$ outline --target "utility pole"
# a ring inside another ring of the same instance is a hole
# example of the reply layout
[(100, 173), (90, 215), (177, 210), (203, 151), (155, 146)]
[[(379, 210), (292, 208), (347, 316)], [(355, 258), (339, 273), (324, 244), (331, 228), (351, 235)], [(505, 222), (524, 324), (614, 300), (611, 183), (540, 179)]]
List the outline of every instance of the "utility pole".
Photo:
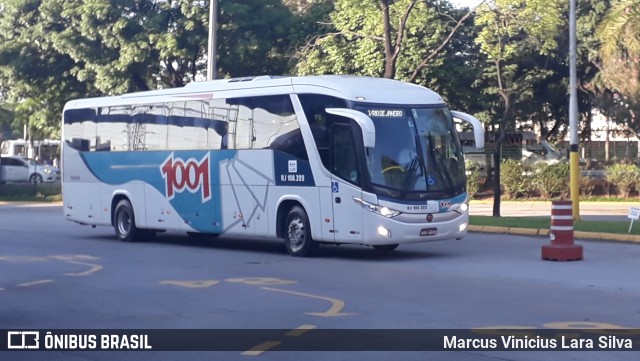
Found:
[(580, 220), (579, 208), (580, 180), (578, 134), (577, 80), (576, 59), (576, 0), (570, 0), (569, 27), (569, 33), (570, 40), (569, 44), (570, 76), (570, 95), (569, 114), (570, 136), (570, 190), (572, 202), (573, 213), (573, 217), (576, 222)]
[(217, 78), (217, 67), (216, 63), (217, 51), (217, 36), (216, 32), (217, 26), (218, 0), (210, 0), (209, 25), (208, 52), (207, 79), (209, 81)]

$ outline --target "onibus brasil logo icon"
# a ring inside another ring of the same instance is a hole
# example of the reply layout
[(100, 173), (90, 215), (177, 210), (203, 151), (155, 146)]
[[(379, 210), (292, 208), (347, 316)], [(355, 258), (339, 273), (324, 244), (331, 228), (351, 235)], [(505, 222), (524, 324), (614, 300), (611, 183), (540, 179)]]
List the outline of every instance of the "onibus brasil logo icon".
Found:
[(8, 331), (7, 336), (7, 349), (39, 349), (40, 342), (39, 339), (39, 331)]
[(211, 199), (210, 180), (210, 157), (208, 152), (198, 161), (194, 158), (189, 158), (186, 161), (180, 158), (174, 158), (173, 151), (160, 167), (160, 170), (165, 181), (165, 196), (170, 200), (174, 198), (176, 193), (180, 193), (186, 190), (192, 193), (201, 192), (203, 203)]

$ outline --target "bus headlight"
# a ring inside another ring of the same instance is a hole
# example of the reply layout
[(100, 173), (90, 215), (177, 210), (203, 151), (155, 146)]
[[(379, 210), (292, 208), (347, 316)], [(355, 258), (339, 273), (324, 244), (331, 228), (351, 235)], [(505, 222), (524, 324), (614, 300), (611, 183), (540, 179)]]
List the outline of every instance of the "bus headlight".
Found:
[(388, 218), (392, 218), (397, 216), (401, 214), (399, 211), (383, 206), (376, 205), (365, 201), (359, 198), (353, 198), (356, 203), (361, 205), (364, 208), (369, 211), (380, 215)]
[(461, 214), (466, 213), (469, 209), (468, 201), (465, 201), (465, 202), (457, 204), (453, 204), (449, 209), (450, 211), (454, 211)]
[(386, 228), (382, 226), (379, 226), (377, 229), (378, 234), (385, 237), (390, 238), (391, 238), (391, 232)]

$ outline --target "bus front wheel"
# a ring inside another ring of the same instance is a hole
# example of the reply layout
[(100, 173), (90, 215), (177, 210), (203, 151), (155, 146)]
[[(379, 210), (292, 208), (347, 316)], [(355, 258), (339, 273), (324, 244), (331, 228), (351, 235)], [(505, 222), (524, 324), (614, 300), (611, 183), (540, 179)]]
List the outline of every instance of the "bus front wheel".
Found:
[(135, 225), (135, 215), (131, 203), (126, 199), (119, 201), (115, 209), (114, 216), (114, 226), (117, 237), (121, 240), (127, 242), (135, 241), (138, 233), (140, 232)]
[(288, 252), (290, 254), (297, 257), (305, 257), (310, 256), (314, 253), (318, 246), (318, 243), (312, 240), (311, 235), (308, 217), (304, 209), (298, 206), (294, 206), (289, 212), (286, 219), (286, 228), (284, 233), (285, 239), (285, 245)]

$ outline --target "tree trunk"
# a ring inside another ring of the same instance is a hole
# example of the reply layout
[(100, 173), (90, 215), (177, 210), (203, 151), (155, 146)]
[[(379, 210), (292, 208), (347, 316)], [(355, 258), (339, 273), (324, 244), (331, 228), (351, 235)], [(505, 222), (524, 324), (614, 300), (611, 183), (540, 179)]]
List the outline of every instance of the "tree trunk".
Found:
[(395, 61), (393, 52), (393, 48), (391, 38), (392, 32), (390, 20), (389, 9), (389, 0), (381, 0), (381, 9), (383, 14), (384, 44), (385, 64), (384, 77), (392, 80), (395, 76)]
[(494, 161), (494, 193), (493, 216), (496, 217), (500, 217), (501, 195), (500, 168), (502, 157), (502, 145), (506, 137), (506, 128), (508, 116), (510, 111), (511, 103), (510, 95), (503, 91), (502, 97), (505, 102), (505, 106), (501, 121), (500, 122), (499, 135), (495, 142)]

